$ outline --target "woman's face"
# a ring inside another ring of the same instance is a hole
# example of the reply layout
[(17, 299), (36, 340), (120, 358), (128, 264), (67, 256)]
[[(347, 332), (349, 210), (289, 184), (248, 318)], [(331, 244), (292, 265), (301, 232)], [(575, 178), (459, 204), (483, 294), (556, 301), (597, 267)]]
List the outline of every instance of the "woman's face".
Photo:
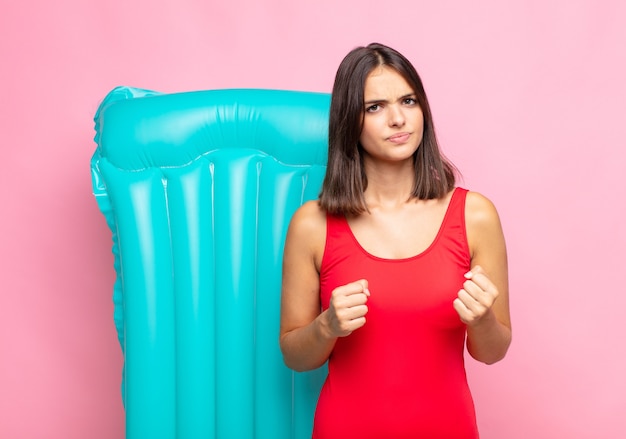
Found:
[(422, 141), (424, 120), (421, 108), (417, 102), (416, 94), (404, 78), (394, 70), (385, 66), (381, 66), (372, 71), (366, 79), (364, 91), (364, 114), (360, 142), (367, 155), (373, 159), (392, 162), (406, 160), (412, 157)]

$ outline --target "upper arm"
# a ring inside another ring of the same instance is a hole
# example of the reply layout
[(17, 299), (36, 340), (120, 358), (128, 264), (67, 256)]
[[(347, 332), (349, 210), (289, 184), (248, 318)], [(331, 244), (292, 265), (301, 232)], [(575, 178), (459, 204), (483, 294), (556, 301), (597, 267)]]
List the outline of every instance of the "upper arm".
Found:
[(511, 328), (509, 305), (508, 268), (506, 245), (499, 216), (493, 203), (485, 197), (475, 192), (468, 192), (466, 202), (466, 227), (471, 256), (471, 267), (478, 265), (483, 268), (498, 291), (498, 296), (492, 308), (498, 320), (507, 327)]
[(314, 320), (320, 313), (321, 309), (319, 295), (319, 268), (325, 244), (326, 232), (326, 216), (316, 201), (310, 201), (297, 210), (290, 223), (284, 247), (281, 305), (280, 334), (281, 338), (290, 331), (305, 326)]

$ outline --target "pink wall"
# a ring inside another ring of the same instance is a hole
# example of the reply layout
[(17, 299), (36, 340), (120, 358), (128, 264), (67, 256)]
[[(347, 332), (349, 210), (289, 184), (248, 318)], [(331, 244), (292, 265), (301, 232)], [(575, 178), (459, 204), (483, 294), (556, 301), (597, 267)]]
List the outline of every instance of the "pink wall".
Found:
[(229, 87), (253, 87), (329, 91), (338, 62), (351, 47), (376, 40), (394, 46), (413, 60), (425, 81), (444, 148), (465, 175), (465, 185), (492, 198), (501, 212), (509, 247), (514, 344), (505, 362), (489, 367), (470, 362), (468, 368), (484, 439), (613, 438), (626, 431), (626, 345), (622, 336), (626, 296), (623, 278), (626, 216), (621, 186), (626, 158), (626, 25), (626, 3), (620, 0), (433, 1), (399, 0), (392, 2), (355, 0), (202, 2), (197, 0), (156, 1), (4, 1), (0, 18), (0, 80), (0, 231), (2, 287), (0, 298), (0, 438), (122, 438), (123, 412), (119, 390), (122, 360), (113, 324), (111, 295), (114, 277), (109, 233), (90, 192), (89, 160), (94, 149), (92, 115), (106, 92), (116, 85), (130, 85), (168, 92)]

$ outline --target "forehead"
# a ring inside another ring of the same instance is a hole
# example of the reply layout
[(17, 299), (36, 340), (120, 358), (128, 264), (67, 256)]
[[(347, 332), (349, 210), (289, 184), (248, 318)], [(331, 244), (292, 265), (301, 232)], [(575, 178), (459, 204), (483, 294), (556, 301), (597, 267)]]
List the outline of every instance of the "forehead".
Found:
[(369, 73), (366, 79), (364, 87), (364, 96), (366, 100), (373, 99), (385, 99), (396, 98), (415, 93), (410, 85), (402, 75), (392, 68), (383, 65), (376, 68)]

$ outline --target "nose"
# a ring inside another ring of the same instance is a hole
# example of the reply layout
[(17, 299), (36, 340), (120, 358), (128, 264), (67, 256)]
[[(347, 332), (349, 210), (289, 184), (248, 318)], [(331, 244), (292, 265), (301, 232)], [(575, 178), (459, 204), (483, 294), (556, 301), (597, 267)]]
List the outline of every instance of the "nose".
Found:
[(389, 108), (389, 125), (393, 127), (402, 127), (405, 123), (405, 117), (402, 108), (398, 105), (391, 105), (387, 108)]

